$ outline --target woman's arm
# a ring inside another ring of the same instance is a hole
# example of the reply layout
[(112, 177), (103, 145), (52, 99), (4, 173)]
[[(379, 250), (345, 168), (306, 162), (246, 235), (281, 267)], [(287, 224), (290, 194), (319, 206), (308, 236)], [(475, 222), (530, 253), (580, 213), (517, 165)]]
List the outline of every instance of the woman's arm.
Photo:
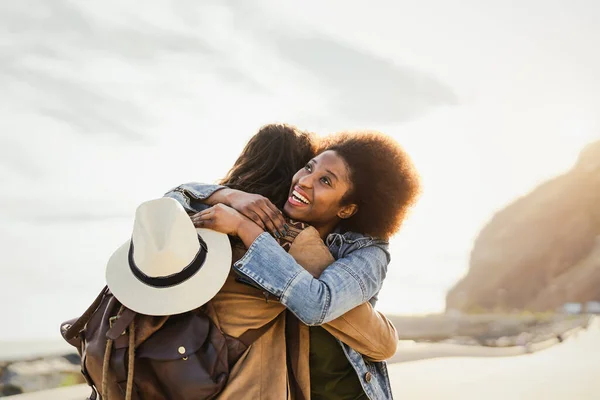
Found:
[(279, 235), (284, 237), (286, 229), (285, 221), (281, 212), (272, 202), (265, 197), (257, 194), (247, 193), (220, 185), (197, 183), (187, 183), (178, 186), (167, 192), (164, 196), (172, 198), (176, 200), (190, 213), (196, 213), (205, 210), (210, 206), (218, 204), (223, 204), (233, 208), (262, 228), (263, 230), (267, 230), (275, 236)]
[(220, 185), (196, 183), (187, 183), (178, 186), (170, 190), (164, 194), (164, 197), (169, 197), (178, 201), (188, 213), (196, 213), (208, 208), (209, 204), (205, 201), (210, 197), (219, 198), (215, 194), (227, 187)]
[[(395, 355), (398, 343), (398, 334), (393, 324), (381, 313), (374, 310), (372, 304), (368, 302), (360, 305), (328, 323), (323, 324), (323, 328), (335, 337), (361, 354), (371, 361), (383, 361)], [(321, 239), (318, 232), (312, 227), (307, 227), (298, 234), (293, 241), (288, 252), (298, 263), (315, 277), (319, 278), (322, 273), (329, 265), (335, 261), (328, 248)]]
[(389, 359), (396, 353), (398, 342), (398, 333), (392, 322), (385, 317), (385, 315), (373, 309), (370, 303), (367, 302), (351, 310), (339, 317), (328, 323), (323, 324), (323, 328), (339, 340), (364, 356), (371, 361), (383, 361)]
[[(397, 333), (394, 327), (387, 318), (373, 309), (369, 303), (358, 306), (323, 327), (340, 340), (374, 361), (386, 359), (395, 353), (397, 342)], [(317, 280), (328, 265), (334, 263), (334, 259), (314, 228), (307, 228), (295, 239), (290, 251), (299, 266), (306, 269)], [(236, 192), (223, 186), (192, 183), (181, 185), (167, 193), (167, 197), (175, 198), (189, 211), (195, 212), (206, 210), (205, 206), (198, 207), (198, 203), (203, 204), (230, 203)], [(265, 303), (261, 293), (255, 292), (250, 288), (244, 288), (249, 291), (244, 298), (252, 302), (260, 302), (266, 310), (272, 310), (273, 314), (269, 313), (270, 317), (279, 313), (281, 309), (275, 305), (271, 307), (264, 307)], [(250, 246), (258, 236), (264, 232), (250, 225), (250, 230), (255, 229), (254, 234), (244, 229), (247, 234), (246, 241)], [(389, 262), (387, 252), (383, 250), (386, 267), (382, 269), (381, 282), (385, 276), (385, 271)], [(305, 318), (299, 318), (304, 322), (311, 322), (308, 314), (300, 312)], [(291, 303), (297, 305), (300, 311), (305, 308), (292, 298)], [(367, 290), (365, 290), (364, 298), (370, 298)], [(228, 297), (223, 295), (224, 304), (226, 305)], [(239, 310), (247, 310), (246, 307), (235, 307)], [(225, 307), (231, 314), (232, 307)], [(366, 264), (364, 270), (370, 270)], [(245, 203), (241, 200), (238, 205)], [(370, 285), (361, 285), (365, 287)]]
[(317, 279), (299, 265), (292, 257), (279, 247), (276, 241), (264, 232), (256, 239), (243, 258), (234, 264), (234, 268), (280, 299), (280, 301), (304, 323), (308, 325), (320, 325), (338, 317), (359, 305), (366, 302), (379, 291), (386, 274), (389, 259), (386, 249), (378, 246), (369, 246), (358, 249), (331, 264)]
[[(239, 337), (248, 330), (260, 328), (274, 319), (286, 308), (273, 298), (268, 298), (259, 290), (251, 286), (235, 281), (235, 276), (231, 274), (222, 288), (210, 302), (219, 326), (224, 333), (234, 337)], [(374, 310), (368, 301), (322, 327), (339, 340), (355, 350), (371, 361), (382, 361), (391, 357), (395, 354), (398, 341), (397, 333), (392, 323), (382, 314)], [(293, 252), (299, 256), (297, 260), (308, 270), (318, 274), (325, 266), (323, 261), (333, 258), (321, 241), (321, 245), (328, 252), (304, 253)], [(289, 249), (291, 254), (296, 243)], [(299, 241), (303, 242), (304, 237), (299, 237)], [(306, 251), (306, 246), (300, 246)], [(311, 246), (315, 251), (317, 246)]]
[(330, 321), (359, 305), (366, 302), (379, 291), (386, 274), (389, 257), (386, 244), (365, 246), (349, 253), (332, 263), (317, 280), (299, 264), (268, 234), (262, 231), (258, 226), (235, 210), (222, 204), (219, 204), (192, 216), (195, 226), (211, 229), (240, 237), (248, 249), (244, 257), (234, 264), (235, 269), (275, 296), (306, 325), (320, 325)]
[[(338, 339), (372, 361), (381, 361), (389, 358), (395, 354), (398, 341), (397, 333), (392, 323), (382, 314), (375, 311), (368, 301), (334, 320), (322, 326)], [(231, 274), (224, 286), (211, 301), (216, 311), (222, 331), (237, 338), (248, 329), (259, 328), (276, 317), (285, 309), (284, 305), (272, 298), (266, 298), (262, 292), (254, 287), (236, 282)], [(328, 265), (334, 262), (334, 258), (321, 239), (318, 232), (311, 226), (305, 228), (295, 229), (297, 233), (294, 237), (288, 237), (280, 242), (280, 247), (283, 242), (291, 243), (289, 253), (300, 265), (314, 276), (318, 278)], [(233, 259), (241, 258), (242, 250), (233, 254), (241, 253)]]

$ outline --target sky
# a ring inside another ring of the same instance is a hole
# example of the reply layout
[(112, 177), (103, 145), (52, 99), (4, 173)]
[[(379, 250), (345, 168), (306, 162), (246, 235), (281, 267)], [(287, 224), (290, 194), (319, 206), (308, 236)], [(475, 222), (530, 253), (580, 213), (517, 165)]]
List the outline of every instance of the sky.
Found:
[(426, 1), (318, 2), (150, 1), (143, 7), (114, 0), (79, 5), (65, 0), (0, 2), (0, 248), (4, 256), (0, 266), (0, 303), (15, 305), (4, 309), (5, 320), (12, 321), (10, 329), (0, 328), (0, 340), (20, 337), (45, 338), (56, 335), (59, 322), (80, 314), (103, 286), (105, 264), (112, 251), (129, 237), (136, 205), (181, 183), (191, 181), (214, 182), (225, 174), (249, 138), (266, 122), (286, 122), (323, 134), (349, 129), (378, 129), (396, 138), (411, 155), (423, 178), (424, 193), (402, 230), (392, 241), (392, 263), (377, 306), (389, 313), (423, 313), (443, 311), (445, 293), (466, 271), (473, 239), (492, 214), (547, 179), (569, 170), (586, 143), (600, 139), (600, 24), (600, 4), (593, 1)]

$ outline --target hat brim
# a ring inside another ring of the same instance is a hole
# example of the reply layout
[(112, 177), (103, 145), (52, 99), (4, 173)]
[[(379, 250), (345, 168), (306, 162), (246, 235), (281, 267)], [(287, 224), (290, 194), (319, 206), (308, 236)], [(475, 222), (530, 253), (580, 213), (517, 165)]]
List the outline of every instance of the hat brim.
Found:
[(182, 283), (172, 287), (158, 288), (147, 285), (134, 276), (129, 266), (128, 258), (130, 239), (114, 252), (108, 262), (106, 270), (106, 281), (110, 290), (117, 299), (128, 308), (138, 313), (157, 316), (180, 314), (200, 307), (214, 297), (224, 284), (231, 268), (232, 252), (228, 235), (207, 229), (196, 229), (207, 245), (208, 251), (205, 262), (200, 270), (190, 278)]

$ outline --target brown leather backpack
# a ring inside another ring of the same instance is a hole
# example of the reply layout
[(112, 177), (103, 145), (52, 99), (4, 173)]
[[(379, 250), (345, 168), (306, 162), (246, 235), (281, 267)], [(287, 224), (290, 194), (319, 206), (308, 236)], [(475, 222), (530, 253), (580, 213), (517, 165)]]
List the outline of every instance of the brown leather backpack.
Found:
[(258, 329), (250, 330), (238, 339), (225, 335), (206, 313), (206, 308), (211, 306), (210, 302), (204, 306), (189, 312), (172, 316), (160, 317), (138, 314), (123, 306), (105, 287), (96, 299), (81, 317), (61, 324), (61, 334), (66, 341), (76, 347), (81, 357), (81, 372), (92, 389), (91, 399), (153, 399), (161, 400), (214, 399), (223, 388), (227, 381), (230, 369), (246, 349), (266, 331), (274, 321)]

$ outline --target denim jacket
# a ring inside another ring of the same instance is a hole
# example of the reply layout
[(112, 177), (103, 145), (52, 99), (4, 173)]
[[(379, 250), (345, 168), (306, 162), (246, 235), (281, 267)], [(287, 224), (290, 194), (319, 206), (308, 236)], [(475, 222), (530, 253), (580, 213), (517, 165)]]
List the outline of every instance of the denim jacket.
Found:
[[(306, 325), (320, 325), (336, 318), (368, 300), (374, 305), (378, 293), (385, 277), (390, 259), (387, 242), (352, 232), (330, 234), (326, 239), (326, 243), (336, 261), (323, 272), (318, 280), (297, 263), (268, 233), (264, 232), (256, 239), (242, 258), (234, 264), (234, 270), (248, 278), (258, 286), (275, 296)], [(351, 364), (357, 373), (364, 390), (370, 399), (392, 399), (391, 387), (385, 362), (368, 362), (357, 352), (338, 340)], [(224, 186), (190, 183), (176, 187), (164, 195), (173, 198), (180, 202), (187, 211), (196, 212), (206, 208), (202, 201)]]

